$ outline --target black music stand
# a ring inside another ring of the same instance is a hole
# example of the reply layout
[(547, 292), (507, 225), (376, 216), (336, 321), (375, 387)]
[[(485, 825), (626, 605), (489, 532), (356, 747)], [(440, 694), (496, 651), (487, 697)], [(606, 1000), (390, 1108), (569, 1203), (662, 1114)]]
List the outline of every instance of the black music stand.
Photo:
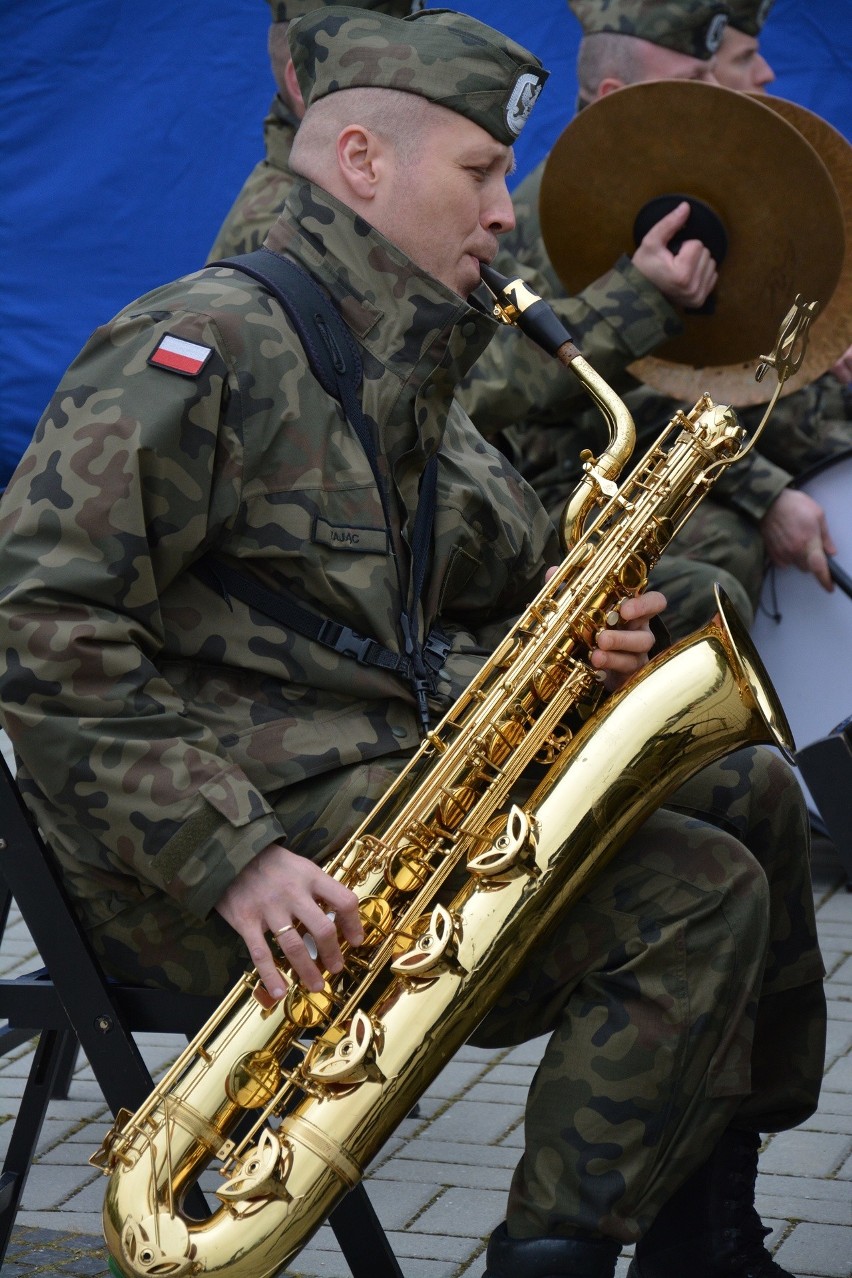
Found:
[(796, 759), (806, 784), (815, 802), (847, 877), (847, 890), (852, 891), (852, 717), (843, 721), (826, 736), (796, 751)]
[[(114, 1116), (122, 1106), (134, 1111), (150, 1093), (154, 1084), (132, 1034), (147, 1031), (192, 1037), (215, 1009), (218, 1001), (167, 990), (157, 990), (114, 983), (104, 975), (66, 895), (55, 860), (37, 830), (5, 761), (0, 757), (0, 880), (14, 899), (46, 966), (18, 978), (0, 979), (0, 1018), (7, 1018), (8, 1026), (0, 1031), (0, 1053), (36, 1037), (38, 1042), (0, 1178), (0, 1260), (2, 1264), (49, 1102), (60, 1093), (79, 1042)], [(328, 1219), (354, 1278), (404, 1278), (364, 1187), (359, 1183), (333, 1211)], [(196, 1186), (193, 1214), (207, 1214), (202, 1193)]]

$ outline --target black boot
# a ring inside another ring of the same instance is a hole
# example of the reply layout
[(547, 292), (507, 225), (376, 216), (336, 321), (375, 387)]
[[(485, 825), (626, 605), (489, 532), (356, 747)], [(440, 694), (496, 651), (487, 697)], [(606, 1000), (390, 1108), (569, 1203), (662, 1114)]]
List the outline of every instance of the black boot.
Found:
[(661, 1210), (647, 1233), (636, 1246), (635, 1258), (628, 1271), (628, 1278), (743, 1278), (792, 1278), (772, 1260), (763, 1243), (770, 1230), (763, 1226), (754, 1205), (759, 1137), (757, 1133), (729, 1130), (724, 1133), (710, 1158), (688, 1178)]
[(509, 1237), (505, 1224), (501, 1224), (492, 1234), (486, 1253), (487, 1268), (482, 1278), (612, 1278), (621, 1246), (618, 1241), (599, 1238), (543, 1238), (524, 1240), (516, 1240)]

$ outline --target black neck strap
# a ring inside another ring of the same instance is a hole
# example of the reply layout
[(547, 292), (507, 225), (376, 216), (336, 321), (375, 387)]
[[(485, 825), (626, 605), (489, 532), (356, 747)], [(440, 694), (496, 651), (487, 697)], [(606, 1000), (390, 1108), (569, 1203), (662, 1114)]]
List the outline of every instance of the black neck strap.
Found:
[[(228, 598), (231, 594), (304, 635), (364, 664), (381, 666), (403, 675), (415, 690), (422, 731), (429, 730), (427, 695), (449, 649), (445, 637), (436, 627), (423, 645), (419, 639), (417, 618), (426, 578), (437, 499), (437, 455), (432, 455), (423, 472), (411, 540), (411, 589), (407, 589), (393, 547), (388, 489), (380, 468), (375, 436), (363, 415), (360, 398), (363, 366), (356, 342), (330, 298), (311, 276), (290, 260), (264, 247), (256, 251), (209, 264), (237, 269), (255, 279), (276, 298), (295, 327), (313, 371), (324, 390), (339, 401), (367, 456), (381, 500), (389, 550), (394, 556), (402, 606), (399, 620), (404, 644), (404, 657), (332, 620), (311, 612), (283, 586), (271, 592), (221, 563), (198, 565), (197, 575)], [(271, 611), (279, 592), (284, 609)]]

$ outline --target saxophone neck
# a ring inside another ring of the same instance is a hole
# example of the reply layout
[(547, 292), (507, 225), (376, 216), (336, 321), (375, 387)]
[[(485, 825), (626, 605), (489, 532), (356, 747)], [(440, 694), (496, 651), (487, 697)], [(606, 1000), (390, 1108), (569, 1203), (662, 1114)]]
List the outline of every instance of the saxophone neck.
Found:
[(587, 362), (553, 309), (520, 278), (510, 279), (483, 263), (480, 276), (494, 301), (493, 316), (501, 322), (517, 327), (575, 374), (604, 417), (609, 431), (609, 441), (605, 450), (597, 457), (586, 451), (582, 456), (585, 474), (568, 503), (562, 516), (560, 529), (564, 546), (568, 549), (580, 538), (588, 512), (603, 498), (614, 496), (617, 489), (616, 479), (633, 452), (636, 432), (632, 417), (626, 405), (613, 389)]

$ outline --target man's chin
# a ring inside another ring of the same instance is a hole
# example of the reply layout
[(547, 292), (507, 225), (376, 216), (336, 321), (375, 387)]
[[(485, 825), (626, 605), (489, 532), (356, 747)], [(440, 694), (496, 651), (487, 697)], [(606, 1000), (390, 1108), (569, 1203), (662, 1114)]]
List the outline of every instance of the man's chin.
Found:
[(466, 299), (481, 285), (480, 262), (477, 258), (468, 257), (460, 267), (455, 283), (449, 286), (462, 297)]

